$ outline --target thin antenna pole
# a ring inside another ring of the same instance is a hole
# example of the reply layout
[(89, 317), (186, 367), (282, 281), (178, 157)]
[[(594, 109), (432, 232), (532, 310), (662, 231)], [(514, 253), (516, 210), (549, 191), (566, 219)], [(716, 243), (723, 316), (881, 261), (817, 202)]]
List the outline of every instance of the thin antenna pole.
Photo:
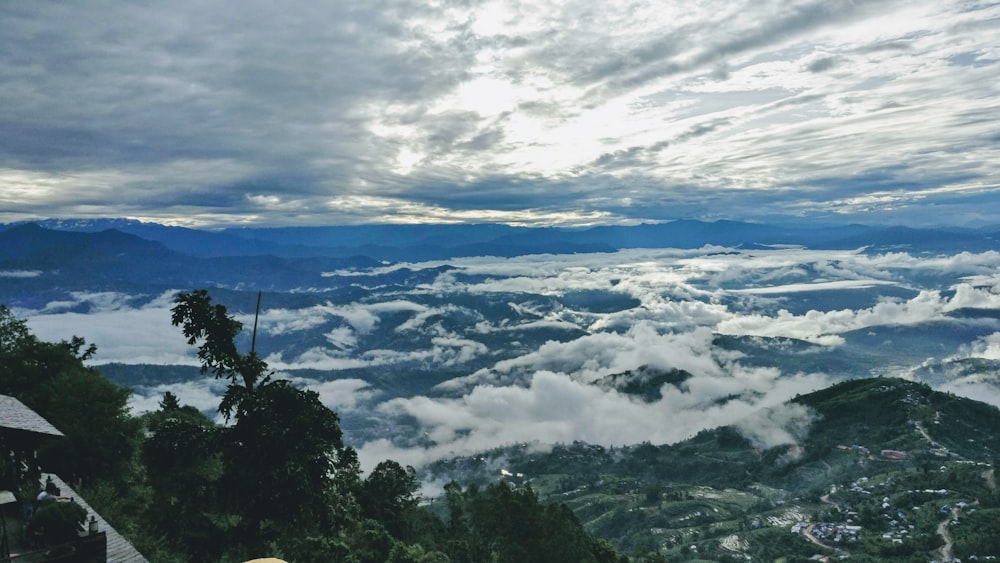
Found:
[(257, 299), (252, 338), (251, 348), (250, 352), (251, 356), (256, 356), (255, 352), (257, 332), (258, 321), (260, 310), (262, 294), (262, 291), (259, 291)]

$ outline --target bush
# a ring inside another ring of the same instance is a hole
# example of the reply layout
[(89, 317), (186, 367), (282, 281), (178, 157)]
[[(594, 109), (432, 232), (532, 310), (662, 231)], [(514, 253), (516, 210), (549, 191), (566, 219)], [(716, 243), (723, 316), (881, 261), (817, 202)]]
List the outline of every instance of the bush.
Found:
[(28, 526), (28, 534), (42, 545), (54, 545), (76, 540), (83, 528), (87, 515), (86, 509), (74, 502), (56, 502), (42, 505), (34, 514)]

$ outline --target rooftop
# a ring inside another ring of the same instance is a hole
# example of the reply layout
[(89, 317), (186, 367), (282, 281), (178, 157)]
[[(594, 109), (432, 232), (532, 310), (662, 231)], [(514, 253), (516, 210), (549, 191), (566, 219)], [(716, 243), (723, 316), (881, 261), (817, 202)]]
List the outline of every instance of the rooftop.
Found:
[(107, 563), (148, 563), (147, 559), (141, 554), (137, 550), (91, 507), (87, 503), (84, 498), (77, 493), (65, 482), (55, 475), (42, 473), (42, 483), (49, 477), (60, 490), (62, 496), (70, 496), (91, 515), (96, 518), (98, 525), (98, 531), (106, 533), (107, 543)]
[(41, 416), (30, 409), (13, 396), (0, 395), (0, 428), (4, 428), (56, 436), (63, 436), (63, 433)]

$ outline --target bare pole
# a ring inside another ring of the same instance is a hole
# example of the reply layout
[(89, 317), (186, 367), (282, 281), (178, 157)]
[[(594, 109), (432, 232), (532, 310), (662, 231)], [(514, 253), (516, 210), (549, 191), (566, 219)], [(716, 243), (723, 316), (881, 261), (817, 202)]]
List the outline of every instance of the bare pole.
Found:
[(256, 346), (257, 328), (262, 296), (262, 291), (259, 291), (257, 299), (252, 338), (251, 348), (250, 352), (251, 356), (256, 356), (255, 349)]

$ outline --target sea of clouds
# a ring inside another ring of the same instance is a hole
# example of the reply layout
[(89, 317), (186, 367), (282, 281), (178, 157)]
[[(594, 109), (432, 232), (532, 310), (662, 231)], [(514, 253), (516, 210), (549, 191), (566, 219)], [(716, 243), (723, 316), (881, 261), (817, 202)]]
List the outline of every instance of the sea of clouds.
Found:
[[(849, 335), (885, 327), (916, 327), (938, 322), (974, 326), (973, 337), (951, 350), (947, 359), (974, 358), (1000, 360), (1000, 314), (960, 315), (965, 309), (1000, 311), (1000, 252), (921, 256), (903, 252), (821, 251), (793, 248), (754, 250), (708, 247), (696, 250), (629, 250), (606, 254), (540, 255), (511, 258), (480, 257), (384, 266), (377, 271), (351, 272), (363, 286), (367, 276), (402, 268), (417, 270), (447, 266), (432, 282), (405, 287), (369, 287), (365, 299), (337, 304), (320, 297), (299, 309), (263, 308), (258, 340), (309, 343), (266, 351), (269, 366), (306, 388), (316, 390), (324, 402), (347, 418), (378, 421), (354, 438), (367, 468), (387, 457), (414, 466), (513, 443), (582, 441), (607, 445), (675, 442), (718, 424), (734, 424), (759, 445), (790, 443), (813, 418), (812, 412), (779, 407), (794, 395), (818, 389), (845, 375), (818, 368), (807, 373), (745, 361), (744, 353), (718, 346), (718, 336), (792, 339), (819, 351), (849, 346)], [(150, 297), (111, 293), (79, 293), (38, 310), (15, 310), (41, 339), (56, 340), (80, 334), (100, 348), (96, 363), (197, 365), (196, 354), (169, 320), (174, 290)], [(594, 382), (609, 376), (642, 368), (688, 371), (692, 377), (679, 386), (664, 385), (660, 399), (649, 403)], [(221, 382), (206, 378), (137, 389), (131, 403), (137, 413), (155, 408), (164, 391), (173, 391), (185, 403), (212, 412), (223, 389)], [(363, 376), (364, 370), (413, 367), (448, 374), (446, 379), (409, 397), (391, 393)], [(983, 381), (976, 386), (947, 383), (940, 387), (1000, 404), (1000, 393)], [(609, 297), (609, 306), (595, 307), (567, 298), (581, 293)], [(236, 315), (248, 327), (252, 316)]]

